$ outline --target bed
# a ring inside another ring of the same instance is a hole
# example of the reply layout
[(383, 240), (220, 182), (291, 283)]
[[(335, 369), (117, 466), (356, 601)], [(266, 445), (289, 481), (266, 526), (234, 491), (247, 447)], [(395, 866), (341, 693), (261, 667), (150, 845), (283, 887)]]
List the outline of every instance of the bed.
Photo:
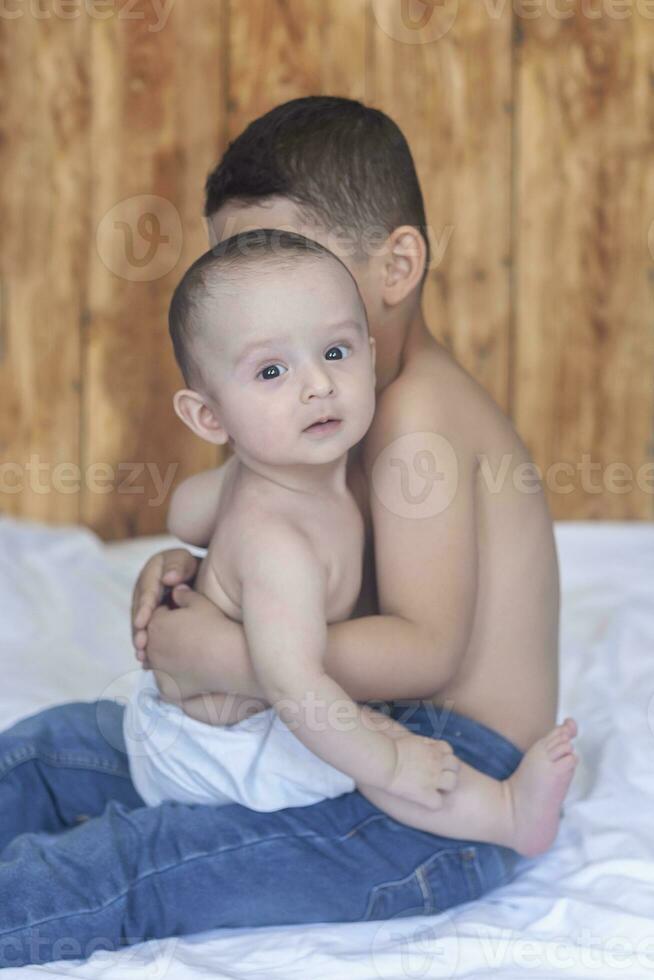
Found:
[[(385, 922), (214, 931), (140, 944), (114, 953), (99, 951), (86, 961), (69, 961), (5, 971), (4, 977), (98, 977), (201, 978), (312, 980), (444, 977), (550, 978), (564, 972), (568, 978), (642, 978), (654, 971), (654, 530), (654, 523), (568, 522), (555, 525), (561, 567), (562, 597), (560, 718), (572, 713), (581, 726), (577, 746), (581, 759), (565, 805), (565, 814), (554, 848), (536, 861), (523, 860), (517, 879), (477, 900), (437, 916), (403, 918)], [(0, 724), (3, 729), (22, 717), (62, 701), (120, 697), (129, 693), (138, 670), (131, 646), (128, 615), (132, 587), (139, 569), (150, 554), (179, 542), (166, 534), (107, 544), (82, 526), (56, 527), (0, 517)]]

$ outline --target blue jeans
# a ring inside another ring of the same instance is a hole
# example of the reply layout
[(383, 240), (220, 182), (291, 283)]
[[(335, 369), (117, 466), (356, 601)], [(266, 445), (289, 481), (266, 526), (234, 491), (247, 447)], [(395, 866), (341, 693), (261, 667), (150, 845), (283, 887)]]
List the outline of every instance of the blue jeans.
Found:
[[(111, 950), (152, 939), (190, 934), (221, 927), (250, 927), (319, 922), (351, 922), (436, 913), (476, 898), (513, 877), (520, 856), (508, 848), (432, 835), (397, 823), (355, 791), (314, 805), (260, 813), (235, 804), (220, 807), (170, 802), (148, 808), (131, 783), (122, 734), (122, 705), (110, 700), (63, 703), (27, 717), (0, 734), (0, 968), (90, 956), (97, 949)], [(499, 734), (465, 717), (423, 702), (372, 703), (415, 732), (449, 741), (458, 757), (499, 780), (510, 776), (522, 757), (521, 751)]]

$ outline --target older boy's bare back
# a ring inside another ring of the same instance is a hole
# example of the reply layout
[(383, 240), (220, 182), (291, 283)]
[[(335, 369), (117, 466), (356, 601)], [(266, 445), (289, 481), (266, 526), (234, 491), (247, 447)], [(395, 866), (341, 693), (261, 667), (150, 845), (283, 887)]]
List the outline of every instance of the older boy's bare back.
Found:
[[(417, 621), (430, 628), (437, 646), (440, 634), (458, 640), (441, 655), (453, 665), (437, 694), (424, 692), (434, 704), (457, 711), (493, 728), (524, 750), (551, 728), (556, 720), (558, 676), (559, 580), (551, 520), (540, 482), (537, 492), (525, 492), (521, 481), (528, 473), (514, 470), (531, 458), (509, 421), (486, 392), (425, 329), (421, 316), (413, 323), (399, 376), (378, 395), (375, 418), (348, 470), (348, 481), (365, 518), (366, 534), (363, 589), (354, 616), (391, 612), (409, 617), (411, 603), (415, 603)], [(397, 518), (378, 500), (374, 487), (374, 464), (383, 450), (407, 433), (437, 433), (453, 446), (458, 462), (458, 488), (452, 504), (433, 519), (412, 521), (403, 516), (404, 535), (395, 524)], [(420, 579), (402, 574), (420, 568)], [(374, 510), (375, 537), (373, 550), (371, 506)]]

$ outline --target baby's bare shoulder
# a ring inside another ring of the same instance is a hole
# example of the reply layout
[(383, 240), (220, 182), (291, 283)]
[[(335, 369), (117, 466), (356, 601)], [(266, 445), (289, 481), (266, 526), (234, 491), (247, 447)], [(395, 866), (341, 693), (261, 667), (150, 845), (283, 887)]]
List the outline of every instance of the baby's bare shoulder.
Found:
[(232, 539), (255, 546), (257, 541), (270, 544), (295, 535), (302, 535), (304, 531), (302, 520), (303, 512), (285, 498), (286, 494), (276, 494), (273, 489), (262, 487), (260, 483), (249, 483), (246, 478), (237, 485), (221, 515), (221, 524), (224, 530), (228, 530)]
[(310, 537), (300, 520), (290, 515), (260, 506), (240, 527), (234, 539), (233, 555), (235, 572), (241, 579), (252, 576), (268, 579), (273, 576), (282, 580), (292, 577), (292, 573), (301, 573), (322, 564), (315, 551)]

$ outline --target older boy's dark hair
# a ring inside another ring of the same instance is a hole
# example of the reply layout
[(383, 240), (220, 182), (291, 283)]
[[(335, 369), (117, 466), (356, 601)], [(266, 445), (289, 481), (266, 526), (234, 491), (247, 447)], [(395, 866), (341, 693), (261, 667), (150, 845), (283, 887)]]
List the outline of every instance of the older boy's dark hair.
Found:
[(338, 256), (319, 243), (300, 234), (279, 229), (263, 229), (241, 232), (215, 245), (203, 254), (189, 267), (176, 287), (169, 306), (168, 323), (176, 360), (187, 386), (195, 390), (202, 390), (206, 382), (194, 343), (206, 329), (207, 313), (207, 300), (219, 303), (219, 289), (222, 284), (247, 283), (249, 276), (259, 276), (266, 271), (297, 268), (298, 262), (330, 259), (342, 266), (352, 282), (359, 298), (365, 322), (367, 323), (365, 306), (354, 277)]
[(208, 218), (227, 202), (236, 199), (250, 204), (275, 194), (287, 197), (297, 204), (304, 213), (329, 229), (340, 227), (354, 235), (358, 259), (366, 256), (366, 241), (372, 236), (379, 245), (379, 232), (383, 229), (387, 234), (405, 223), (418, 228), (425, 242), (427, 253), (423, 283), (431, 258), (423, 199), (411, 152), (399, 127), (384, 113), (354, 100), (332, 96), (310, 96), (292, 100), (278, 106), (256, 119), (229, 145), (220, 162), (206, 179), (204, 215)]

